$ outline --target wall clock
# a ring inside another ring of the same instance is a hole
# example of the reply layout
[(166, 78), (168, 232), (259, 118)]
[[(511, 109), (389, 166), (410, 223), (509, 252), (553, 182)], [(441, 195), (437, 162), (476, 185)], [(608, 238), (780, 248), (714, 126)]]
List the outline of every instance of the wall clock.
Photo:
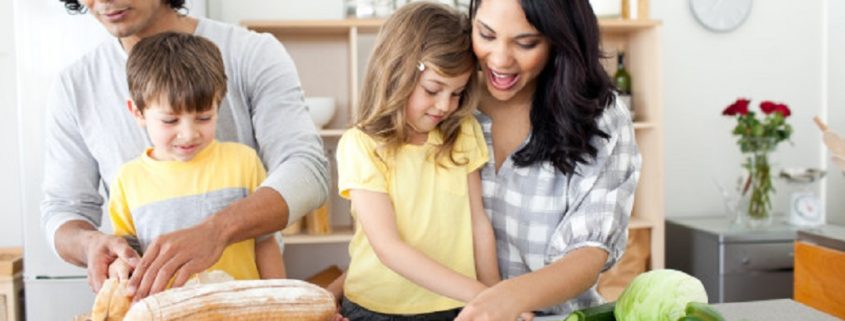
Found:
[(699, 23), (709, 30), (717, 32), (729, 32), (739, 27), (747, 18), (751, 12), (752, 4), (752, 0), (689, 0), (690, 8), (694, 16)]

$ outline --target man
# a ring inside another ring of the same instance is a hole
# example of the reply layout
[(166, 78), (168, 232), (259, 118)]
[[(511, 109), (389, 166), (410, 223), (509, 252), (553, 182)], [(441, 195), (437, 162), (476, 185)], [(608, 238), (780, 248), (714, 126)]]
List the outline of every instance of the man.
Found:
[[(324, 202), (328, 193), (327, 163), (320, 140), (304, 106), (298, 75), (292, 60), (275, 38), (206, 19), (197, 19), (180, 14), (185, 0), (81, 0), (61, 0), (69, 11), (90, 12), (115, 38), (104, 43), (62, 72), (48, 99), (47, 142), (42, 220), (48, 239), (60, 256), (69, 263), (87, 267), (90, 285), (97, 292), (106, 277), (108, 265), (119, 256), (135, 268), (129, 289), (137, 299), (162, 291), (172, 277), (176, 286), (181, 286), (192, 275), (206, 269), (216, 262), (227, 245), (278, 231)], [(98, 191), (101, 182), (107, 192), (118, 168), (126, 161), (138, 156), (150, 143), (144, 132), (138, 129), (125, 106), (129, 95), (125, 72), (126, 55), (140, 39), (165, 31), (187, 32), (208, 38), (221, 49), (228, 79), (228, 93), (220, 108), (217, 138), (223, 141), (235, 141), (254, 147), (268, 170), (268, 177), (256, 192), (226, 207), (198, 225), (162, 235), (151, 243), (141, 260), (124, 239), (101, 233), (95, 228), (101, 224), (103, 198)]]

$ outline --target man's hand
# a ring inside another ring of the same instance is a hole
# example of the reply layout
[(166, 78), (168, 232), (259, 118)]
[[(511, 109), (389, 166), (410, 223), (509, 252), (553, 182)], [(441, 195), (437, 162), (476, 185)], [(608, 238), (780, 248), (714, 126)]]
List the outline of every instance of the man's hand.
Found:
[(223, 239), (219, 231), (211, 224), (203, 223), (192, 227), (164, 234), (155, 239), (145, 252), (144, 256), (136, 267), (134, 272), (130, 279), (127, 291), (136, 301), (144, 298), (149, 295), (163, 291), (167, 286), (170, 280), (175, 277), (172, 287), (180, 287), (193, 275), (207, 269), (219, 260), (227, 244), (227, 240)]
[(134, 268), (139, 263), (139, 255), (128, 244), (123, 238), (102, 233), (91, 223), (81, 220), (71, 220), (61, 225), (56, 231), (54, 236), (55, 248), (61, 258), (67, 262), (87, 269), (88, 281), (90, 287), (93, 292), (98, 292), (107, 278), (109, 265), (118, 257)]
[(87, 270), (89, 285), (95, 293), (98, 293), (104, 282), (109, 276), (109, 266), (118, 259), (126, 263), (130, 269), (136, 267), (139, 261), (139, 255), (128, 244), (126, 240), (121, 237), (105, 234), (98, 231), (87, 231), (92, 242), (87, 244), (86, 249), (86, 254)]

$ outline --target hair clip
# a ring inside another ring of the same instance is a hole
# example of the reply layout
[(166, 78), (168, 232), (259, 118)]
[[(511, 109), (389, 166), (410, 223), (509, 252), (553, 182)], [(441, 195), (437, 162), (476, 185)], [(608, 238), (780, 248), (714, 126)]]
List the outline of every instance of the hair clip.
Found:
[(420, 61), (417, 68), (418, 68), (418, 70), (422, 72), (423, 71), (427, 68), (426, 67), (424, 63)]

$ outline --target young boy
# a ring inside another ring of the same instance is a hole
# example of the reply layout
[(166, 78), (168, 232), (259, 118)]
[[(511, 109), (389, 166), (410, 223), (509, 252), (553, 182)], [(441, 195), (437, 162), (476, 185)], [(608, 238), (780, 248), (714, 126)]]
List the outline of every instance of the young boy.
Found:
[[(130, 111), (141, 127), (145, 129), (152, 144), (140, 157), (125, 164), (120, 169), (112, 186), (109, 202), (109, 213), (116, 236), (136, 237), (142, 253), (157, 236), (177, 230), (192, 227), (228, 205), (254, 191), (265, 178), (265, 170), (255, 151), (246, 145), (214, 140), (219, 106), (227, 91), (225, 70), (220, 52), (212, 42), (201, 37), (183, 33), (167, 32), (143, 39), (132, 50), (127, 61), (127, 76), (131, 98), (127, 103)], [(280, 249), (273, 236), (266, 236), (261, 238), (239, 242), (225, 248), (221, 257), (209, 270), (222, 270), (236, 279), (285, 278), (285, 272)]]

